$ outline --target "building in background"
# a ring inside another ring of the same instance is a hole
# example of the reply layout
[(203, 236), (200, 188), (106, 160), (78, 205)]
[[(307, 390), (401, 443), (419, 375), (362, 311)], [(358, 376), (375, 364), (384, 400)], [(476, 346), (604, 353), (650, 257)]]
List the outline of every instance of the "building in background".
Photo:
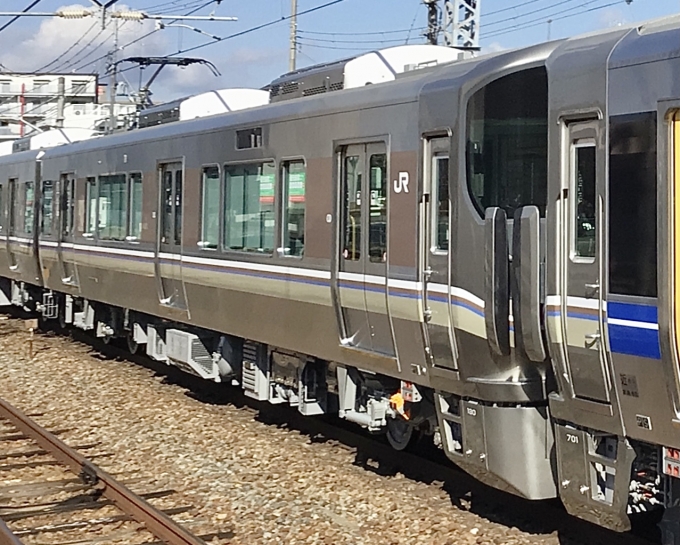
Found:
[[(67, 128), (90, 129), (103, 132), (107, 125), (110, 115), (110, 104), (104, 100), (107, 94), (105, 86), (99, 85), (97, 74), (38, 74), (0, 73), (0, 142), (16, 139), (43, 130), (59, 127)], [(126, 97), (118, 97), (115, 107), (120, 126), (124, 126), (126, 117), (134, 115), (136, 109), (135, 104)], [(63, 114), (60, 99), (60, 81), (63, 77)]]

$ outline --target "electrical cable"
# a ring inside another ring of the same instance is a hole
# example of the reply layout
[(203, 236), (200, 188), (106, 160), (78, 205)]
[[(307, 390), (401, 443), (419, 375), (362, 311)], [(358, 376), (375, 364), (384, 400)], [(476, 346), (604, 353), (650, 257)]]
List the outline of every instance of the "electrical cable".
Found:
[[(7, 28), (15, 22), (22, 16), (20, 15), (16, 15), (2, 26), (1, 28), (0, 26), (0, 32), (1, 32)], [(42, 1), (43, 0), (34, 0), (31, 4), (22, 10), (22, 13), (26, 13)]]
[[(522, 30), (546, 24), (546, 18), (541, 18), (541, 19), (530, 21), (495, 31), (489, 34), (485, 35), (486, 38), (495, 37), (513, 32), (518, 30)], [(560, 17), (549, 17), (553, 22), (570, 18), (607, 8), (619, 4), (624, 0), (617, 0), (604, 5), (594, 7), (574, 13), (568, 15), (564, 15)], [(585, 4), (590, 4), (596, 1), (602, 1), (600, 0), (593, 0)], [(576, 8), (574, 8), (565, 11), (571, 11)]]
[[(62, 53), (52, 61), (35, 70), (34, 73), (38, 73), (42, 72), (51, 66), (57, 63), (61, 60), (80, 44), (83, 39), (95, 28), (99, 25), (99, 21), (95, 21), (85, 33), (65, 51)], [(97, 34), (96, 34), (92, 41), (88, 42), (83, 48), (84, 49), (88, 47), (103, 31), (103, 29)], [(55, 71), (67, 62), (63, 60), (58, 66), (53, 69)], [(71, 56), (72, 59), (79, 55), (80, 51)]]

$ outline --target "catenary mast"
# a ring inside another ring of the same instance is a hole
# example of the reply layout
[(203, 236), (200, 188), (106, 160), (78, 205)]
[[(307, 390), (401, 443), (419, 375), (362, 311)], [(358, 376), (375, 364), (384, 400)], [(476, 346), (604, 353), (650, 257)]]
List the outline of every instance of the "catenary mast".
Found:
[(439, 35), (443, 33), (445, 46), (469, 50), (477, 50), (479, 46), (479, 36), (481, 5), (481, 0), (422, 0), (428, 10), (428, 28), (426, 35), (429, 44), (439, 44)]

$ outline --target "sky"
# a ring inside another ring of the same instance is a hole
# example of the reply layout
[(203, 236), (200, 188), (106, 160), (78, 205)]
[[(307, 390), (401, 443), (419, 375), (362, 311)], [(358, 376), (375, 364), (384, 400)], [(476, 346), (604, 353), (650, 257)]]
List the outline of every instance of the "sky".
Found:
[[(288, 70), (289, 34), (290, 0), (170, 0), (120, 0), (111, 9), (144, 11), (150, 14), (182, 14), (230, 16), (239, 17), (237, 22), (178, 21), (160, 30), (153, 21), (120, 23), (117, 58), (122, 59), (132, 56), (161, 56), (204, 44), (212, 44), (183, 55), (207, 59), (216, 66), (221, 75), (215, 77), (206, 66), (196, 65), (184, 68), (166, 67), (152, 87), (153, 99), (158, 102), (213, 89), (233, 87), (262, 87)], [(680, 0), (477, 0), (482, 10), (480, 33), (482, 53), (525, 46), (546, 41), (680, 13)], [(329, 4), (333, 0), (298, 0), (299, 20), (298, 67), (306, 66), (356, 55), (362, 52), (408, 43), (424, 43), (423, 33), (427, 22), (427, 11), (421, 0), (343, 0), (309, 13), (305, 11)], [(113, 48), (114, 36), (113, 24), (103, 29), (101, 18), (74, 19), (23, 17), (0, 32), (0, 63), (4, 70), (16, 72), (98, 72), (106, 82), (107, 52)], [(42, 0), (29, 11), (52, 13), (64, 7), (93, 8), (92, 0)], [(149, 78), (149, 70), (142, 72), (128, 63), (121, 63), (121, 80), (133, 91)], [(22, 11), (36, 0), (1, 0), (0, 11)], [(0, 16), (0, 28), (11, 19)], [(249, 30), (268, 23), (276, 23), (256, 31)], [(205, 35), (227, 38), (218, 42)]]

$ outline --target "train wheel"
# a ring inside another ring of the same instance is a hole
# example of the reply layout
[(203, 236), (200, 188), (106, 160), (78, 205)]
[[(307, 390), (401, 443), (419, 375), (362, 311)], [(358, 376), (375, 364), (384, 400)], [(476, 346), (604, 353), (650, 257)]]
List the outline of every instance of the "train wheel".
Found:
[(137, 352), (139, 348), (139, 343), (136, 342), (133, 337), (133, 332), (129, 331), (126, 335), (127, 346), (130, 353), (130, 354), (135, 355)]
[(408, 421), (401, 418), (387, 418), (387, 429), (386, 434), (388, 442), (395, 450), (401, 451), (407, 448), (414, 438), (414, 426)]

